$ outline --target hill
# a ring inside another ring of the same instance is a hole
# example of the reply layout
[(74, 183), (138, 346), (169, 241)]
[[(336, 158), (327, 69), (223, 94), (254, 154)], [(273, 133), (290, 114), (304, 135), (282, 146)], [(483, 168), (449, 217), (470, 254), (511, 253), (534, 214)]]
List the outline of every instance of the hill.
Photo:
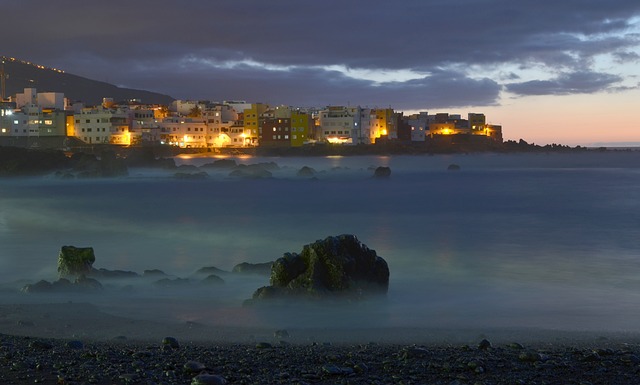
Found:
[(24, 88), (35, 88), (40, 92), (61, 92), (73, 102), (81, 101), (88, 105), (96, 105), (102, 103), (103, 98), (113, 98), (115, 102), (132, 99), (140, 99), (143, 103), (156, 104), (169, 104), (175, 99), (170, 96), (149, 91), (123, 88), (104, 82), (93, 80), (67, 73), (63, 71), (23, 61), (13, 58), (1, 57), (5, 62), (5, 73), (9, 75), (6, 81), (6, 96), (13, 95), (23, 92)]

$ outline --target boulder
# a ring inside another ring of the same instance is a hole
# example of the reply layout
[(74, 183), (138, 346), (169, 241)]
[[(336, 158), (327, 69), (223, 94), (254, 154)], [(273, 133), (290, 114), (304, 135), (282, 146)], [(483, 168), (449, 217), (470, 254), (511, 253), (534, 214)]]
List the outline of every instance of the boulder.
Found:
[(194, 273), (193, 272), (192, 277), (196, 277), (194, 278), (199, 279), (205, 278), (211, 275), (217, 275), (217, 276), (229, 274), (229, 272), (218, 268), (214, 266), (207, 266), (199, 269)]
[(86, 275), (92, 273), (92, 265), (95, 261), (95, 255), (92, 247), (79, 248), (74, 246), (62, 246), (58, 259), (58, 263), (57, 270), (60, 277), (75, 276)]
[(42, 280), (34, 284), (26, 284), (21, 290), (22, 292), (31, 294), (36, 293), (82, 293), (99, 291), (103, 289), (102, 285), (98, 280), (81, 275), (73, 282), (72, 282), (65, 278), (61, 278), (51, 283), (45, 280)]
[(222, 278), (214, 274), (211, 274), (199, 282), (206, 285), (215, 285), (224, 284), (225, 282)]
[(337, 236), (331, 236), (304, 246), (300, 253), (286, 253), (274, 263), (271, 270), (270, 285), (256, 290), (252, 300), (291, 298), (312, 298), (316, 299), (331, 298), (361, 299), (373, 295), (387, 294), (389, 279), (389, 270), (386, 261), (358, 240), (354, 235), (345, 234)]
[(248, 274), (267, 275), (267, 276), (271, 274), (271, 269), (274, 262), (255, 263), (255, 264), (244, 262), (233, 267), (232, 272), (235, 273)]
[(313, 177), (316, 173), (316, 171), (312, 168), (307, 166), (303, 166), (299, 171), (298, 169), (297, 176), (300, 177)]
[(267, 163), (268, 164), (259, 164), (245, 165), (241, 164), (237, 166), (234, 170), (229, 173), (229, 176), (233, 177), (248, 178), (253, 179), (266, 178), (270, 178), (274, 175), (267, 169), (265, 165), (271, 165)]
[(377, 167), (374, 172), (374, 177), (377, 178), (389, 178), (391, 175), (391, 171), (390, 167), (382, 166), (378, 167)]
[(233, 168), (237, 166), (237, 162), (233, 159), (218, 159), (211, 163), (207, 163), (199, 167), (201, 168), (218, 169), (226, 169)]

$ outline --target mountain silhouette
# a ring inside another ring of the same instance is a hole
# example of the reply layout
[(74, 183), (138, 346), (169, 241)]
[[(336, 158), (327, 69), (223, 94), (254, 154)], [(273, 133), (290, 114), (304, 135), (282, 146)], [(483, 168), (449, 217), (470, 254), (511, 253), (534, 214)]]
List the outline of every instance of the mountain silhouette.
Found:
[(5, 63), (4, 68), (6, 77), (6, 96), (14, 95), (23, 92), (24, 88), (36, 88), (38, 92), (62, 92), (72, 103), (80, 101), (87, 105), (96, 105), (101, 104), (104, 98), (111, 98), (116, 102), (133, 99), (137, 99), (146, 104), (159, 104), (168, 105), (175, 99), (170, 96), (153, 92), (119, 87), (105, 82), (97, 81), (75, 75), (59, 70), (24, 61), (14, 58), (2, 57)]

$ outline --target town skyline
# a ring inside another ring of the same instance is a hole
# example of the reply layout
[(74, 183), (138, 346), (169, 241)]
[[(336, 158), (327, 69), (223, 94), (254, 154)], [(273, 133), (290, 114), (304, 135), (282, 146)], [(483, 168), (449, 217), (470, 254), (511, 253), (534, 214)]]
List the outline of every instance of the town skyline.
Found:
[[(116, 2), (78, 5), (68, 1), (48, 5), (28, 0), (6, 4), (0, 20), (14, 35), (3, 44), (4, 54), (120, 86), (161, 92), (178, 99), (229, 100), (252, 100), (274, 105), (356, 105), (394, 108), (407, 114), (423, 111), (484, 111), (491, 123), (508, 127), (504, 140), (525, 139), (539, 144), (558, 143), (573, 145), (619, 142), (640, 142), (639, 129), (634, 117), (636, 101), (640, 99), (637, 66), (640, 60), (640, 4), (630, 0), (606, 2), (508, 2), (500, 0), (484, 0), (452, 4), (406, 1), (400, 4), (375, 3), (304, 3), (284, 1), (269, 5), (247, 1), (178, 4), (166, 2)], [(18, 14), (29, 15), (33, 31), (24, 31)]]

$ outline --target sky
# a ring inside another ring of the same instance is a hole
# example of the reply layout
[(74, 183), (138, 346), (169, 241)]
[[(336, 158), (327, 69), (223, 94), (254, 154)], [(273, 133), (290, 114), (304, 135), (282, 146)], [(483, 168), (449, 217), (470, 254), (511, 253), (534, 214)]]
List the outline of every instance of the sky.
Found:
[(418, 112), (486, 113), (488, 123), (503, 125), (504, 140), (523, 140), (538, 144), (586, 145), (616, 143), (640, 145), (640, 125), (636, 110), (640, 107), (640, 1), (636, 0), (370, 0), (364, 1), (334, 0), (313, 1), (297, 0), (176, 0), (94, 1), (64, 0), (0, 0), (0, 24), (3, 32), (0, 54), (63, 70), (70, 73), (126, 87), (161, 92), (178, 99), (223, 101), (236, 100), (303, 107), (342, 105), (391, 108), (408, 113)]

